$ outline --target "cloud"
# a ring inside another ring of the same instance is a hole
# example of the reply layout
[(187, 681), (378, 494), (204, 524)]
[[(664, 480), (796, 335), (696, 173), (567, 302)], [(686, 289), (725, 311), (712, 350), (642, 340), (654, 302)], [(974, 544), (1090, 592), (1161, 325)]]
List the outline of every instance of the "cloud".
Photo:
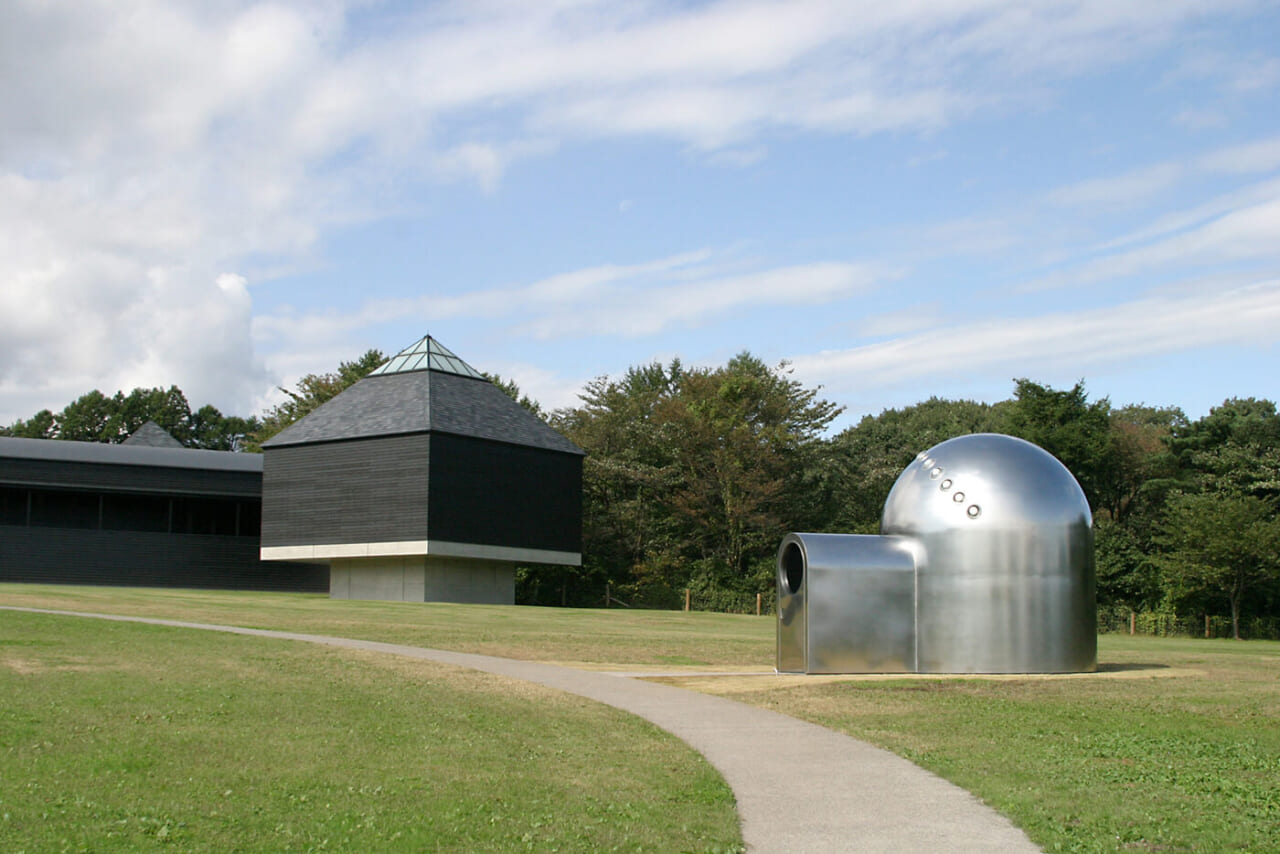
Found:
[(1231, 210), (1194, 228), (1171, 235), (1144, 246), (1116, 253), (1082, 265), (1077, 270), (1041, 284), (1086, 283), (1134, 276), (1150, 271), (1175, 267), (1181, 269), (1192, 265), (1221, 264), (1244, 261), (1280, 261), (1280, 196), (1273, 196), (1253, 204)]
[(333, 338), (354, 330), (409, 318), (433, 321), (476, 318), (513, 325), (513, 332), (539, 339), (654, 335), (672, 328), (696, 328), (718, 317), (763, 306), (818, 305), (866, 292), (893, 274), (863, 264), (822, 262), (724, 274), (720, 269), (723, 259), (705, 248), (632, 265), (602, 265), (564, 273), (519, 286), (409, 299), (371, 300), (354, 312), (295, 315), (292, 311), (254, 319), (254, 334), (260, 340), (299, 342)]
[[(936, 130), (979, 110), (1000, 109), (1060, 81), (1157, 48), (1222, 4), (1184, 0), (1142, 6), (1082, 1), (1026, 5), (1012, 0), (863, 4), (854, 12), (841, 0), (686, 4), (441, 2), (419, 8), (360, 3), (143, 0), (18, 1), (0, 11), (0, 174), (0, 383), (9, 417), (24, 416), (33, 400), (57, 404), (91, 387), (178, 383), (195, 399), (240, 412), (259, 396), (265, 373), (256, 348), (308, 325), (320, 334), (349, 327), (350, 319), (315, 315), (254, 318), (252, 268), (305, 266), (332, 229), (399, 211), (422, 184), (466, 179), (495, 194), (512, 164), (584, 140), (656, 135), (700, 156), (745, 168), (766, 156), (771, 134), (853, 135)], [(864, 287), (875, 276), (846, 265), (813, 264), (699, 282), (693, 288), (636, 286), (628, 270), (606, 270), (583, 284), (600, 305), (629, 312), (614, 331), (635, 336), (781, 298), (779, 288), (817, 302)], [(555, 286), (517, 290), (516, 297), (539, 307), (525, 332), (587, 334), (585, 323), (555, 314)], [(409, 309), (487, 317), (511, 294), (494, 291), (410, 303)], [(374, 322), (391, 304), (370, 303), (360, 321)]]
[(567, 336), (610, 336), (638, 337), (657, 334), (672, 328), (696, 328), (727, 314), (765, 306), (821, 305), (871, 290), (881, 278), (879, 272), (866, 265), (831, 262), (790, 266), (739, 275), (651, 287), (622, 287), (614, 289), (592, 304), (578, 304), (570, 311), (549, 314), (522, 324), (519, 329), (540, 339), (552, 339)]
[(1089, 180), (1054, 190), (1049, 195), (1049, 201), (1063, 205), (1086, 206), (1105, 205), (1109, 206), (1134, 205), (1174, 185), (1184, 174), (1184, 166), (1172, 163), (1164, 163), (1133, 171), (1120, 176)]
[(1280, 282), (1274, 280), (1220, 292), (1212, 291), (1184, 297), (1154, 297), (1081, 312), (1012, 318), (936, 328), (923, 333), (844, 350), (790, 356), (796, 375), (807, 383), (820, 383), (834, 391), (969, 379), (980, 374), (998, 374), (1009, 377), (1064, 370), (1079, 375), (1140, 359), (1218, 345), (1261, 346), (1273, 344), (1280, 321)]

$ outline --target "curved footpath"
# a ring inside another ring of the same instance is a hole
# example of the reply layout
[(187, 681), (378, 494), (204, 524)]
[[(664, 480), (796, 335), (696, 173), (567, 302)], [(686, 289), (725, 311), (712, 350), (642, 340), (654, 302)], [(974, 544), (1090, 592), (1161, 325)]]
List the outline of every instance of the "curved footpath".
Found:
[(533, 682), (602, 702), (646, 719), (677, 736), (703, 755), (722, 775), (735, 794), (744, 839), (749, 852), (788, 854), (810, 852), (1038, 852), (1021, 830), (967, 792), (891, 753), (819, 726), (734, 701), (628, 677), (526, 661), (327, 636), (115, 615), (0, 606), (1, 609), (209, 630), (305, 642), (419, 658)]

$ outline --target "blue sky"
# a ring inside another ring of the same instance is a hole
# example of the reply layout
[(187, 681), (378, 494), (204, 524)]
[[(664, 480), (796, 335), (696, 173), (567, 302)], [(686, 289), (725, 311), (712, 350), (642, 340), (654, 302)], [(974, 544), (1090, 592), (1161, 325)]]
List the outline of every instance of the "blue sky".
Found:
[(0, 11), (0, 423), (65, 404), (87, 390), (178, 384), (193, 402), (247, 415), (277, 400), (275, 388), (376, 347), (390, 354), (429, 332), (479, 369), (512, 378), (547, 407), (571, 406), (586, 381), (656, 359), (717, 366), (741, 350), (791, 366), (795, 377), (848, 409), (838, 425), (935, 396), (1000, 401), (1022, 376), (1063, 388), (1083, 378), (1092, 398), (1181, 406), (1194, 419), (1228, 396), (1280, 397), (1280, 6), (1273, 2), (948, 0), (944, 2), (464, 2), (16, 2)]

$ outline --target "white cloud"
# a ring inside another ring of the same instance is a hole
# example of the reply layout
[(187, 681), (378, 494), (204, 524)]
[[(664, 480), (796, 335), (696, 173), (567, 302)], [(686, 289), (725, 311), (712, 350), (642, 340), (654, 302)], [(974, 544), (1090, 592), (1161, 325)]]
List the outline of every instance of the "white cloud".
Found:
[(657, 334), (675, 327), (696, 328), (727, 314), (764, 306), (821, 305), (871, 290), (880, 278), (878, 272), (867, 266), (847, 263), (816, 263), (774, 269), (734, 276), (650, 287), (616, 287), (593, 303), (575, 305), (573, 310), (554, 313), (521, 324), (520, 329), (540, 339), (552, 339), (567, 336), (610, 336), (638, 337)]
[(791, 356), (797, 376), (807, 383), (820, 383), (833, 390), (943, 382), (994, 373), (1010, 377), (1065, 370), (1080, 375), (1104, 368), (1112, 369), (1126, 361), (1213, 346), (1270, 346), (1280, 325), (1280, 281), (1270, 281), (1219, 292), (1210, 287), (1192, 296), (1143, 299), (1108, 307), (1070, 313), (1004, 319), (932, 329), (927, 332), (845, 350)]
[(1110, 206), (1133, 205), (1145, 201), (1151, 196), (1173, 186), (1184, 174), (1184, 166), (1172, 163), (1163, 163), (1133, 171), (1120, 176), (1089, 180), (1054, 190), (1049, 196), (1051, 202), (1064, 205), (1090, 206), (1105, 205)]
[(1122, 252), (1090, 262), (1064, 277), (1065, 281), (1081, 283), (1129, 276), (1173, 266), (1184, 268), (1191, 265), (1249, 260), (1280, 260), (1280, 195), (1230, 211), (1195, 228), (1169, 236), (1148, 245)]
[(1204, 130), (1225, 127), (1228, 121), (1226, 116), (1218, 110), (1195, 108), (1187, 108), (1174, 115), (1172, 120), (1175, 124), (1195, 130)]
[[(1221, 4), (1187, 0), (1136, 5), (1078, 0), (1029, 5), (1011, 0), (850, 4), (836, 0), (651, 4), (447, 2), (405, 11), (361, 3), (140, 0), (17, 1), (0, 10), (0, 381), (7, 418), (23, 416), (36, 398), (56, 406), (90, 387), (177, 383), (193, 398), (240, 412), (259, 395), (265, 377), (254, 344), (307, 327), (326, 335), (351, 327), (351, 318), (313, 315), (251, 319), (254, 282), (225, 278), (255, 267), (301, 264), (329, 229), (396, 210), (414, 182), (467, 178), (494, 193), (513, 162), (580, 139), (658, 134), (707, 157), (747, 166), (764, 155), (770, 131), (854, 134), (938, 129), (966, 114), (1038, 93), (1064, 76), (1087, 72), (1160, 44)], [(514, 294), (540, 310), (525, 328), (538, 335), (587, 327), (546, 307), (586, 298), (599, 325), (619, 306), (628, 313), (615, 332), (636, 335), (775, 300), (784, 281), (791, 298), (820, 302), (866, 287), (874, 275), (847, 265), (812, 264), (677, 287), (627, 287), (632, 271), (605, 271), (570, 298), (555, 295), (575, 282), (545, 283)], [(408, 309), (476, 316), (503, 312), (504, 291), (411, 302)], [(356, 322), (374, 322), (394, 304), (371, 303)]]
[(560, 274), (520, 286), (410, 299), (371, 300), (354, 312), (307, 314), (288, 312), (254, 319), (254, 337), (263, 341), (305, 342), (331, 339), (391, 321), (416, 318), (427, 321), (476, 318), (512, 324), (515, 332), (539, 339), (653, 335), (674, 328), (696, 328), (718, 317), (763, 306), (820, 305), (866, 292), (893, 275), (866, 265), (828, 262), (724, 273), (721, 260), (709, 250), (698, 250), (631, 265), (604, 265)]
[(1280, 168), (1280, 136), (1277, 136), (1219, 150), (1205, 156), (1199, 160), (1200, 167), (1207, 171), (1229, 173), (1248, 173), (1269, 172)]

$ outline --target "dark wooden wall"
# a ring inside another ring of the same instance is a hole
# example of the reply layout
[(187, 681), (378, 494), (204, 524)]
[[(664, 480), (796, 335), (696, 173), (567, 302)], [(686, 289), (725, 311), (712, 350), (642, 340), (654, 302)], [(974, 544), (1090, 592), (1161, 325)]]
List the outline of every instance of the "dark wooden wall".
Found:
[(328, 569), (325, 565), (259, 561), (257, 537), (35, 527), (0, 526), (0, 581), (41, 583), (317, 592), (328, 592)]
[(261, 474), (251, 471), (114, 464), (13, 457), (0, 458), (0, 581), (319, 592), (328, 591), (328, 567), (322, 564), (262, 562), (258, 554), (261, 519)]
[(582, 456), (446, 434), (433, 435), (430, 466), (432, 474), (428, 517), (431, 538), (445, 541), (579, 553), (581, 549), (582, 509)]
[(264, 462), (262, 543), (263, 547), (422, 540), (428, 537), (428, 487), (430, 435), (421, 434), (266, 448)]
[(582, 459), (580, 455), (440, 433), (433, 433), (266, 448), (263, 487), (263, 547), (430, 540), (578, 553), (581, 548), (582, 506)]

